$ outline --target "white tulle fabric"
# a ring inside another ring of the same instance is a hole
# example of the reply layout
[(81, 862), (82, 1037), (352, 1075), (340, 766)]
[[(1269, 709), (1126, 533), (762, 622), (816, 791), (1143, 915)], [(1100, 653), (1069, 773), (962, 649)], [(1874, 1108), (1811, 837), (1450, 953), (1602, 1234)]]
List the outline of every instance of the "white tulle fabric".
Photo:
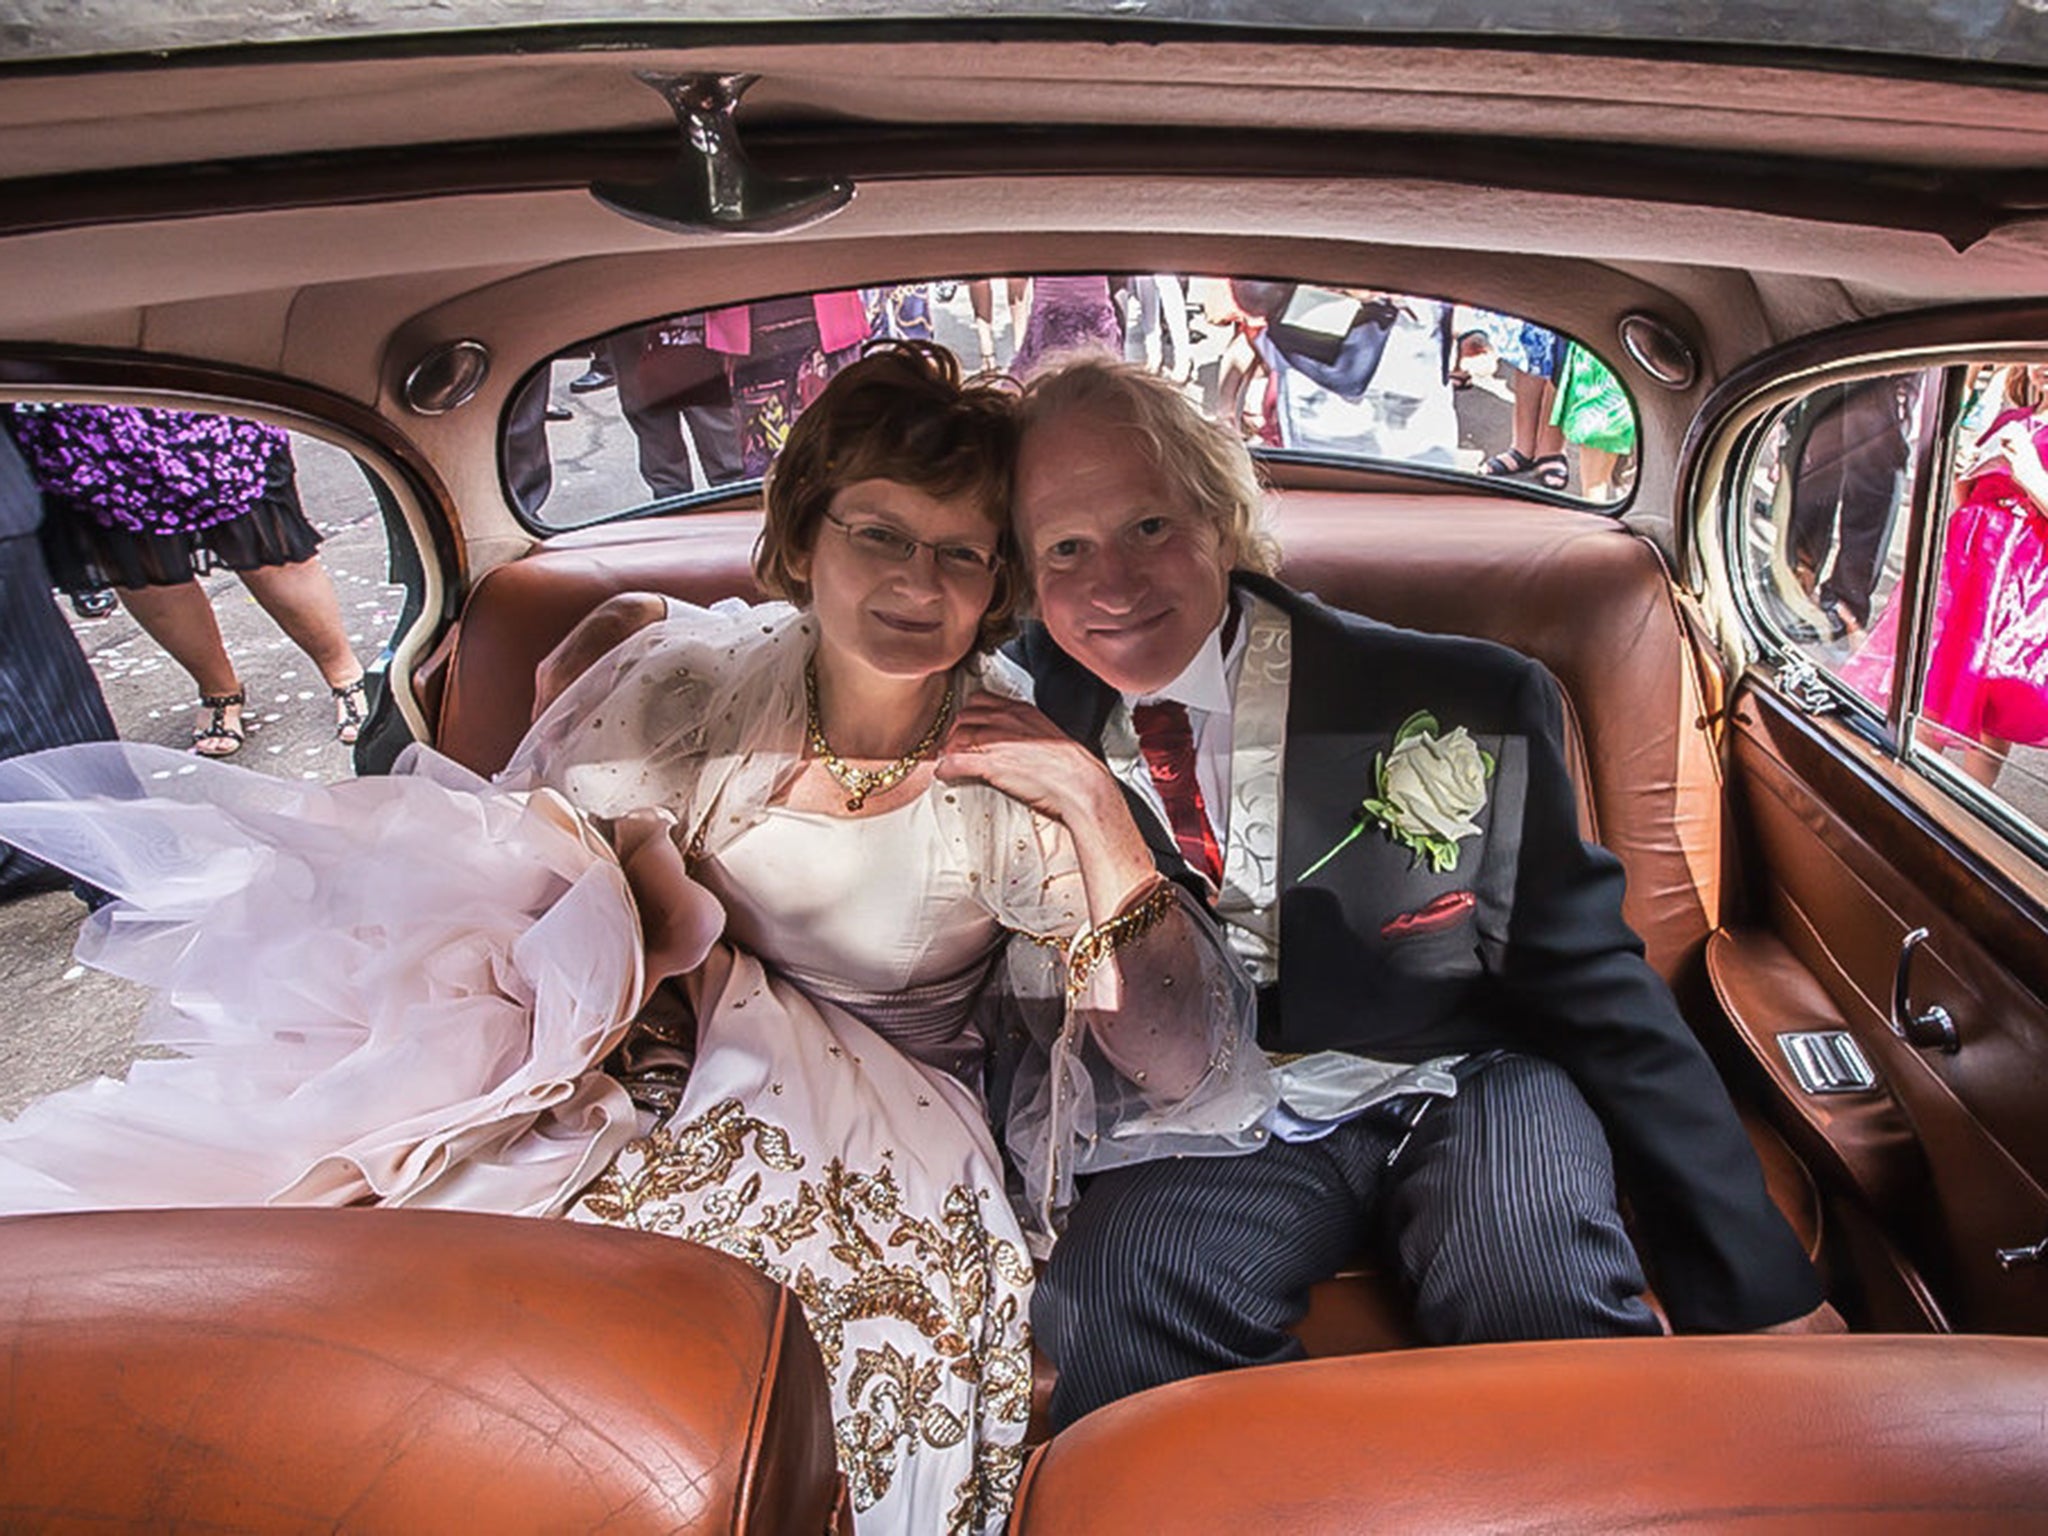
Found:
[(558, 800), (501, 793), (438, 756), (418, 754), (401, 774), (328, 786), (282, 781), (153, 746), (106, 742), (0, 762), (0, 835), (122, 898), (85, 922), (76, 951), (84, 962), (155, 989), (138, 1040), (179, 1054), (135, 1062), (125, 1082), (101, 1080), (41, 1100), (0, 1131), (0, 1210), (376, 1201), (536, 1214), (560, 1211), (635, 1131), (631, 1102), (595, 1065), (618, 1040), (642, 993), (642, 950), (634, 905), (615, 859)]

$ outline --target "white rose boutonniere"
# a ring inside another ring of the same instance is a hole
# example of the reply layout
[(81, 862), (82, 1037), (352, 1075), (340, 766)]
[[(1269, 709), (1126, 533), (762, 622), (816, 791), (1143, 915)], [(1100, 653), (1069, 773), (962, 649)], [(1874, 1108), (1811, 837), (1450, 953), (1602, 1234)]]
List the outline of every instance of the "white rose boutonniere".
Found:
[(1299, 877), (1309, 879), (1370, 826), (1376, 825), (1439, 874), (1456, 869), (1460, 839), (1478, 835), (1481, 829), (1472, 818), (1485, 805), (1488, 782), (1495, 770), (1495, 759), (1477, 745), (1463, 726), (1440, 735), (1437, 718), (1424, 710), (1411, 716), (1397, 731), (1391, 750), (1375, 756), (1373, 791), (1360, 803), (1357, 826)]

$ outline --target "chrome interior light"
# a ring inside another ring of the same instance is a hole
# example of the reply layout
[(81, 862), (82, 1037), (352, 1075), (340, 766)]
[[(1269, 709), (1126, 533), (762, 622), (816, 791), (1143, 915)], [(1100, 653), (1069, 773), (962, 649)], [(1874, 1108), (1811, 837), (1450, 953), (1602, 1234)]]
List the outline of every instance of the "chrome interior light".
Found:
[(1619, 340), (1626, 353), (1651, 379), (1670, 390), (1681, 391), (1689, 389), (1698, 377), (1699, 362), (1696, 349), (1675, 327), (1657, 316), (1642, 312), (1633, 312), (1623, 316), (1618, 325)]
[(401, 393), (406, 406), (418, 415), (435, 416), (454, 410), (473, 398), (488, 375), (491, 353), (482, 342), (466, 338), (442, 342), (429, 349), (406, 374)]

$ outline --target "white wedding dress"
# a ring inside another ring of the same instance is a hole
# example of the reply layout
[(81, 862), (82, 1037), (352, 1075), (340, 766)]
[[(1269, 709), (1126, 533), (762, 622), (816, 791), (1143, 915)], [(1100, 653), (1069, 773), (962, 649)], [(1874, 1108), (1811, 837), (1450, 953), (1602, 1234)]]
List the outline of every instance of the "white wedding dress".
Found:
[[(159, 990), (139, 1038), (180, 1053), (42, 1100), (0, 1130), (0, 1211), (280, 1202), (438, 1205), (570, 1218), (670, 1233), (739, 1255), (795, 1290), (831, 1369), (838, 1450), (864, 1532), (999, 1530), (1018, 1472), (1030, 1394), (1029, 1253), (1046, 1242), (1079, 1172), (1166, 1153), (1222, 1154), (1247, 1146), (1272, 1094), (1250, 1035), (1250, 991), (1207, 926), (1186, 907), (1076, 986), (1066, 985), (1065, 946), (1086, 927), (1083, 891), (1065, 830), (981, 785), (936, 786), (906, 805), (860, 820), (796, 812), (773, 803), (801, 751), (804, 620), (785, 609), (683, 610), (603, 660), (544, 717), (496, 785), (418, 750), (393, 775), (320, 786), (276, 780), (167, 749), (100, 743), (0, 763), (0, 835), (122, 897), (81, 929), (80, 958)], [(666, 943), (695, 1017), (695, 1060), (672, 1110), (639, 1109), (602, 1064), (631, 1031), (648, 983), (636, 885), (586, 819), (651, 808), (678, 824), (694, 884), (667, 836), (652, 840), (689, 912)], [(1001, 1063), (1009, 1176), (988, 1125), (983, 1063)]]
[(968, 1531), (999, 1528), (1017, 1475), (1030, 1407), (1029, 1254), (976, 1086), (983, 1049), (976, 1007), (1003, 934), (978, 892), (979, 874), (946, 837), (934, 807), (942, 787), (885, 814), (857, 821), (776, 808), (696, 873), (726, 904), (730, 940), (685, 981), (697, 1019), (697, 1060), (679, 1106), (646, 1138), (633, 1142), (570, 1215), (676, 1235), (743, 1257), (797, 1292), (835, 1381), (838, 1452), (863, 1530)]

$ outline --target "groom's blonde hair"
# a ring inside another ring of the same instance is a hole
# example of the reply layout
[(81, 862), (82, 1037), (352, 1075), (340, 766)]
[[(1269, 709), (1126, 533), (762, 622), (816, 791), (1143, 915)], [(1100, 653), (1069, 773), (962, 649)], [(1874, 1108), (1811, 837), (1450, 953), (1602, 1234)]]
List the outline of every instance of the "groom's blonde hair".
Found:
[(1230, 429), (1204, 415), (1176, 383), (1134, 364), (1096, 354), (1080, 353), (1035, 375), (1023, 387), (1020, 432), (1027, 435), (1032, 427), (1072, 413), (1129, 426), (1146, 447), (1158, 469), (1216, 529), (1227, 567), (1275, 575), (1280, 563), (1280, 545), (1266, 528), (1265, 488), (1244, 441)]

